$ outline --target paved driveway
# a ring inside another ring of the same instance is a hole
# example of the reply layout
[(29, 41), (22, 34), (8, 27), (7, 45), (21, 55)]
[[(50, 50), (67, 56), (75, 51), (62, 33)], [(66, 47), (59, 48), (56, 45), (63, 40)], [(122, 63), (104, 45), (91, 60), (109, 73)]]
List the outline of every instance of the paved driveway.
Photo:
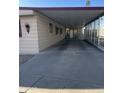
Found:
[(78, 89), (84, 89), (93, 88), (91, 89), (98, 88), (96, 89), (105, 87), (104, 86), (104, 53), (101, 51), (100, 51), (94, 47), (83, 41), (69, 41), (65, 42), (62, 42), (58, 44), (53, 47), (46, 50), (35, 56), (27, 62), (26, 63), (21, 65), (20, 68), (20, 87), (28, 87), (47, 88), (55, 88), (53, 89), (60, 88), (64, 88), (71, 89), (69, 88)]

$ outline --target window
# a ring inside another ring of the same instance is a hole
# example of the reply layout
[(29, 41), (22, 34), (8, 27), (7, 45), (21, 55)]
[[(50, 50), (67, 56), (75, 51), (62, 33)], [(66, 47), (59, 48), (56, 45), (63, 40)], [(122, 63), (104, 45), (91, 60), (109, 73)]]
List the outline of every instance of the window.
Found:
[(61, 27), (60, 30), (60, 35), (63, 34), (63, 31)]
[(88, 25), (88, 40), (90, 43), (90, 25)]
[(99, 41), (100, 45), (100, 46), (104, 47), (104, 17), (101, 17), (100, 20), (100, 28), (99, 35), (99, 39), (100, 43)]
[(99, 25), (99, 21), (98, 18), (95, 22), (95, 26), (94, 37), (95, 41), (94, 44), (97, 45), (98, 45), (98, 33)]
[(91, 37), (92, 33), (91, 35), (92, 31), (92, 24), (90, 22), (89, 27), (89, 39), (90, 43), (92, 38)]
[(91, 23), (85, 26), (85, 29), (84, 33), (85, 39), (98, 47), (102, 49), (104, 48), (104, 16), (101, 17), (97, 19)]
[(53, 33), (53, 24), (51, 23), (49, 23), (49, 29), (50, 33)]
[(93, 22), (91, 23), (92, 27), (91, 38), (91, 42), (93, 45), (94, 39), (94, 23), (96, 22)]
[(56, 36), (58, 33), (59, 29), (60, 28), (56, 27)]
[(21, 25), (20, 19), (19, 21), (19, 37), (22, 37)]

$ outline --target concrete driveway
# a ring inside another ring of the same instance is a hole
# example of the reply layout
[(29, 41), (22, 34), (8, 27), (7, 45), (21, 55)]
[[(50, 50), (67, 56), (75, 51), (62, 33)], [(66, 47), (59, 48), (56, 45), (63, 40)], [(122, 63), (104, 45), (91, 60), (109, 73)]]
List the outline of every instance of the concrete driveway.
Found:
[(20, 87), (35, 88), (41, 88), (60, 89), (103, 89), (104, 85), (104, 53), (96, 48), (87, 43), (83, 41), (64, 41), (60, 43), (59, 43), (53, 47), (50, 48), (33, 57), (27, 62), (26, 63), (21, 65), (20, 68), (20, 80), (19, 78), (20, 83)]

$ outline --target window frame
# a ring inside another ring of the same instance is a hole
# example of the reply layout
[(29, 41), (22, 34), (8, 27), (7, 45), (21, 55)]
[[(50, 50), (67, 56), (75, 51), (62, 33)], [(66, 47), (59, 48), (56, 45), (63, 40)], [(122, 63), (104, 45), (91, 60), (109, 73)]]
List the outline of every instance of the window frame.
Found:
[(23, 37), (22, 36), (22, 32), (21, 25), (21, 20), (19, 18), (19, 38)]
[(51, 23), (49, 23), (49, 32), (52, 33), (53, 33), (53, 24)]
[(59, 29), (56, 25), (55, 30), (56, 33), (54, 34), (58, 35)]

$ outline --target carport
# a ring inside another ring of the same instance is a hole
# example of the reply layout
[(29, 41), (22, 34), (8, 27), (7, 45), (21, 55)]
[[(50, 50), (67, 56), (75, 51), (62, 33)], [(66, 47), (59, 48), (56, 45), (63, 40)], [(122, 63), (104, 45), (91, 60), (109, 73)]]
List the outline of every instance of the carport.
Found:
[[(59, 93), (59, 89), (64, 89), (74, 89), (79, 90), (79, 93), (103, 93), (104, 83), (104, 55), (103, 51), (98, 50), (97, 48), (86, 42), (84, 40), (85, 38), (83, 33), (81, 37), (80, 35), (82, 31), (82, 28), (91, 23), (95, 20), (97, 19), (104, 14), (104, 8), (102, 7), (50, 7), (46, 8), (28, 7), (20, 7), (20, 10), (31, 10), (36, 11), (32, 14), (38, 13), (38, 15), (42, 15), (46, 17), (55, 22), (63, 27), (64, 27), (64, 31), (63, 35), (64, 35), (60, 41), (48, 48), (40, 52), (29, 60), (20, 66), (20, 92), (29, 93), (37, 93), (35, 92), (42, 93), (44, 90), (44, 93), (50, 92), (42, 89), (48, 89), (53, 90), (53, 92)], [(78, 36), (75, 40), (75, 37), (78, 33)], [(68, 39), (67, 35), (68, 37), (68, 32), (70, 34)], [(36, 21), (38, 21), (37, 17), (36, 16)], [(45, 38), (50, 35), (45, 35), (46, 36)], [(47, 41), (51, 40), (49, 39), (49, 37)], [(25, 15), (26, 17), (29, 15)], [(73, 33), (72, 35), (71, 37), (71, 33)], [(98, 89), (98, 91), (95, 90)], [(81, 38), (78, 37), (80, 36)]]
[(42, 7), (38, 8), (39, 7), (20, 7), (20, 9), (27, 10), (33, 10), (38, 12), (41, 13), (41, 14), (46, 16), (60, 24), (64, 26), (65, 27), (69, 28), (73, 28), (84, 27), (84, 26), (92, 21), (93, 21), (99, 17), (100, 16), (104, 14), (104, 7), (45, 7), (47, 8)]
[[(45, 8), (41, 7), (20, 7), (20, 10), (22, 10), (22, 12), (20, 12), (20, 18), (23, 17), (24, 17), (22, 21), (21, 20), (22, 32), (22, 33), (27, 35), (24, 36), (28, 37), (27, 36), (29, 37), (27, 38), (22, 39), (23, 37), (20, 38), (20, 46), (23, 46), (21, 47), (20, 48), (20, 52), (22, 52), (22, 54), (26, 54), (25, 53), (26, 49), (27, 51), (26, 53), (31, 53), (35, 54), (40, 52), (39, 51), (43, 50), (46, 48), (47, 48), (64, 39), (64, 38), (69, 39), (83, 40), (87, 38), (86, 36), (85, 38), (86, 33), (84, 33), (85, 28), (84, 30), (83, 28), (89, 24), (93, 22), (100, 17), (104, 15), (104, 7), (49, 7)], [(27, 28), (25, 29), (26, 24), (33, 25), (29, 27), (32, 28), (33, 31), (29, 31), (35, 33), (26, 34), (24, 30), (28, 29)], [(52, 26), (52, 29), (55, 28), (53, 33), (55, 33), (55, 35), (52, 35), (46, 32), (49, 31), (48, 28), (48, 24)], [(33, 37), (35, 41), (37, 37), (39, 40), (37, 43), (32, 43), (32, 39)], [(55, 30), (60, 30), (58, 29), (62, 30), (63, 37), (61, 34), (59, 36), (57, 35), (59, 32)], [(30, 19), (35, 20), (33, 23)], [(35, 28), (38, 31), (34, 31)], [(32, 17), (33, 18), (27, 19), (30, 17)], [(34, 16), (38, 16), (37, 17), (33, 17), (34, 14)], [(33, 46), (28, 46), (29, 44)], [(96, 28), (92, 29), (95, 30), (96, 30)], [(24, 41), (25, 40), (25, 43), (23, 43)], [(37, 34), (38, 36), (38, 37), (36, 36)], [(29, 47), (31, 49), (29, 50)], [(48, 37), (43, 37), (46, 36)], [(35, 26), (34, 24), (35, 22)], [(44, 32), (42, 31), (46, 31)], [(87, 30), (86, 32), (88, 32)], [(94, 33), (96, 33), (95, 31)], [(34, 37), (35, 35), (36, 37)], [(30, 35), (32, 36), (29, 36)], [(52, 37), (54, 38), (51, 38)]]

